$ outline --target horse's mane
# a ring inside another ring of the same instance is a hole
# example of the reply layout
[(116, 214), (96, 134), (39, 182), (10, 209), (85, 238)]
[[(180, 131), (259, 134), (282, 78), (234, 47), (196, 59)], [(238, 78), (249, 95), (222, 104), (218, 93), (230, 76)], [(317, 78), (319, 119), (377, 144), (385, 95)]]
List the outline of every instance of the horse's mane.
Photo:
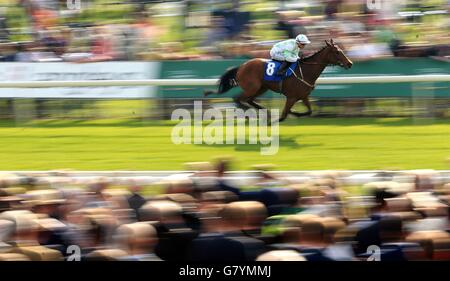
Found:
[(320, 53), (324, 50), (330, 46), (326, 45), (320, 49), (312, 54), (307, 56), (302, 59), (303, 60), (307, 60), (312, 58)]

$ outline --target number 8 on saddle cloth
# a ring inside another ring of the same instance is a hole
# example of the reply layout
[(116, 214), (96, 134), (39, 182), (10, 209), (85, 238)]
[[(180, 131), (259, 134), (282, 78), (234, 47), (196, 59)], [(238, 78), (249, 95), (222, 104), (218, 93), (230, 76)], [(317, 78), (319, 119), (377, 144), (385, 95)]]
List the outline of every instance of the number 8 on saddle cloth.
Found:
[(273, 81), (277, 82), (282, 80), (292, 75), (296, 67), (298, 62), (291, 63), (284, 76), (285, 77), (277, 75), (276, 74), (281, 65), (281, 62), (276, 61), (272, 60), (270, 60), (265, 63), (264, 80), (267, 81)]

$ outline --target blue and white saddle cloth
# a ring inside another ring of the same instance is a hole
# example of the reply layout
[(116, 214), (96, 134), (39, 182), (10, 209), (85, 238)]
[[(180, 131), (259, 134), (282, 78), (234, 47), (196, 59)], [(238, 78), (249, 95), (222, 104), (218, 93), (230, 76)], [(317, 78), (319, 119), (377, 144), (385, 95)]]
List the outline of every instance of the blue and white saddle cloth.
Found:
[(284, 76), (276, 75), (277, 72), (281, 65), (281, 62), (276, 61), (272, 60), (270, 60), (265, 63), (264, 71), (264, 80), (267, 81), (273, 81), (277, 82), (282, 80), (292, 75), (294, 70), (297, 66), (298, 62), (291, 63)]

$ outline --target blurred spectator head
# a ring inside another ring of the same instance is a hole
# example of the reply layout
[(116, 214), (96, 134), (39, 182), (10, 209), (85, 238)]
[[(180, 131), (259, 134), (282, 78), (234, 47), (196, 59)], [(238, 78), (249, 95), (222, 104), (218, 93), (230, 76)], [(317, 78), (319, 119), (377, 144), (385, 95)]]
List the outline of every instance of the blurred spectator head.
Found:
[(240, 201), (238, 202), (233, 202), (228, 204), (221, 210), (220, 215), (223, 219), (224, 227), (229, 231), (250, 230), (255, 229), (259, 229), (262, 225), (267, 216), (267, 211), (265, 207), (262, 203), (255, 201)]
[(119, 226), (116, 232), (116, 238), (121, 246), (121, 248), (130, 254), (137, 254), (152, 253), (155, 246), (158, 240), (156, 231), (154, 227), (148, 223), (144, 222), (138, 222), (136, 223), (126, 224)]
[(164, 193), (169, 194), (178, 193), (182, 193), (191, 194), (194, 192), (194, 188), (192, 179), (188, 177), (182, 176), (178, 177), (175, 177), (164, 180), (162, 183), (165, 189)]
[(149, 201), (139, 210), (141, 219), (143, 221), (158, 221), (167, 226), (176, 226), (184, 223), (181, 216), (182, 212), (182, 208), (181, 205), (172, 201), (164, 200), (157, 200), (153, 201)]

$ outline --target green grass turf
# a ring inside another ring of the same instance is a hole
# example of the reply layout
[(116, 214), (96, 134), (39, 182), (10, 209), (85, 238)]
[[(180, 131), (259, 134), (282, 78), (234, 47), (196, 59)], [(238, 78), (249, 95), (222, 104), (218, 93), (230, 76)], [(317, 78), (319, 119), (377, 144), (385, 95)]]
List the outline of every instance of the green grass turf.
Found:
[(450, 156), (450, 120), (432, 120), (348, 118), (303, 118), (301, 119), (290, 119), (280, 127), (280, 150), (275, 156), (264, 156), (260, 154), (260, 145), (241, 145), (174, 145), (171, 140), (171, 132), (174, 122), (153, 121), (145, 123), (135, 120), (124, 119), (85, 121), (40, 121), (16, 127), (10, 122), (0, 122), (0, 170), (36, 170), (59, 169), (95, 170), (182, 170), (185, 162), (210, 160), (216, 156), (226, 155), (234, 157), (235, 161), (234, 169), (250, 169), (252, 164), (275, 163), (278, 169), (288, 170), (349, 169), (371, 169), (388, 168), (411, 169), (421, 168), (448, 169), (450, 164), (446, 161)]

